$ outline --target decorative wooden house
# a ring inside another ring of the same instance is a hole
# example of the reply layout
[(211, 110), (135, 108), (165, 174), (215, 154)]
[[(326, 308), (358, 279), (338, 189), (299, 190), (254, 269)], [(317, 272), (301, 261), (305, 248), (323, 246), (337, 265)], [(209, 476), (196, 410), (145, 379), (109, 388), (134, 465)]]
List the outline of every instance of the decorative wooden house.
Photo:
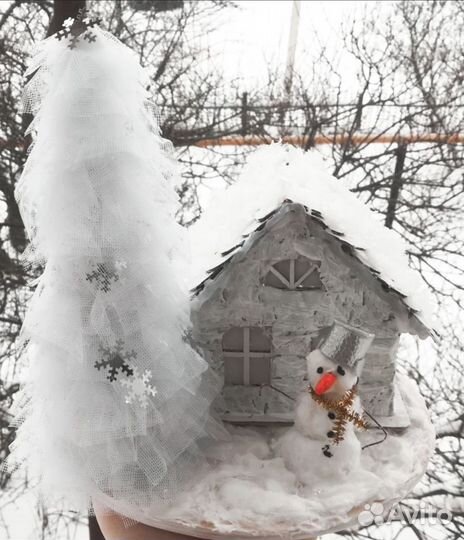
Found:
[(410, 422), (395, 384), (395, 363), (400, 334), (406, 332), (426, 338), (432, 326), (427, 291), (419, 275), (409, 268), (403, 244), (395, 233), (383, 227), (375, 215), (327, 171), (321, 157), (315, 152), (307, 153), (292, 147), (272, 145), (256, 151), (246, 165), (241, 179), (213, 200), (211, 206), (190, 230), (197, 264), (191, 309), (194, 339), (212, 368), (223, 380), (223, 393), (216, 405), (224, 420), (241, 423), (291, 422), (297, 394), (305, 387), (306, 369), (305, 357), (317, 344), (326, 329), (337, 319), (374, 333), (376, 337), (364, 361), (359, 387), (365, 409), (386, 427), (405, 427)]

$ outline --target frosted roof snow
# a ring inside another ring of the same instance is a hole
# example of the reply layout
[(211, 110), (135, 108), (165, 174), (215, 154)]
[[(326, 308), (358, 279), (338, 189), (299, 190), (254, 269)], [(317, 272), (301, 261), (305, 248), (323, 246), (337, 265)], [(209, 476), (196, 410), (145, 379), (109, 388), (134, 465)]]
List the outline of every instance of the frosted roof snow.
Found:
[(409, 267), (405, 243), (397, 233), (383, 226), (375, 214), (339, 181), (331, 175), (321, 155), (315, 150), (307, 152), (289, 145), (273, 144), (262, 147), (251, 154), (238, 181), (216, 196), (197, 222), (189, 230), (194, 258), (191, 279), (192, 288), (216, 274), (210, 270), (217, 268), (219, 273), (222, 264), (237, 252), (247, 235), (252, 235), (266, 216), (282, 205), (286, 199), (307, 206), (311, 216), (321, 220), (330, 229), (344, 234), (342, 240), (356, 247), (356, 257), (390, 287), (404, 297), (403, 301), (427, 328), (434, 329), (433, 303), (430, 291), (418, 273)]

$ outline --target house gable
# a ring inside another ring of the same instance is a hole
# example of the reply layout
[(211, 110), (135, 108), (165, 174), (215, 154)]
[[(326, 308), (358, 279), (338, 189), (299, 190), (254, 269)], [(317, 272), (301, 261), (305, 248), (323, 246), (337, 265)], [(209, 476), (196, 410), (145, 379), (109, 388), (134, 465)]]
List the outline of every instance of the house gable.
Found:
[[(219, 329), (246, 323), (265, 326), (270, 325), (278, 319), (284, 324), (296, 324), (295, 317), (299, 317), (307, 332), (315, 332), (322, 327), (327, 326), (337, 317), (351, 324), (369, 329), (377, 335), (386, 336), (398, 335), (399, 329), (399, 319), (408, 319), (408, 313), (400, 299), (385, 290), (377, 278), (354, 256), (351, 249), (336, 236), (328, 234), (320, 222), (309, 214), (303, 205), (287, 202), (263, 222), (263, 226), (246, 240), (243, 245), (217, 273), (215, 277), (206, 281), (203, 289), (192, 302), (192, 314), (195, 324), (203, 328), (215, 325)], [(304, 290), (287, 290), (266, 285), (266, 278), (270, 267), (279, 262), (299, 258), (316, 263), (324, 289)], [(315, 306), (316, 314), (306, 317), (310, 305)]]

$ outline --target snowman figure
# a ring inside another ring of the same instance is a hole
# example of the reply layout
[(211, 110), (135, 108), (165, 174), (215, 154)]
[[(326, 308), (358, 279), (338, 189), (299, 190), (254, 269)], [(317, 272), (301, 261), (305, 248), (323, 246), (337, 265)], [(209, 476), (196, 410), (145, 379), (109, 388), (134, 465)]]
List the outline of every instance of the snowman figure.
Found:
[(357, 385), (365, 355), (374, 339), (374, 335), (340, 322), (335, 321), (328, 334), (316, 350), (311, 351), (307, 357), (307, 372), (309, 384), (307, 390), (301, 393), (297, 401), (294, 426), (277, 442), (277, 450), (284, 460), (288, 468), (294, 472), (303, 483), (313, 485), (323, 478), (345, 476), (358, 467), (361, 453), (361, 446), (355, 432), (355, 428), (362, 429), (368, 427), (362, 416), (362, 410), (357, 391)]

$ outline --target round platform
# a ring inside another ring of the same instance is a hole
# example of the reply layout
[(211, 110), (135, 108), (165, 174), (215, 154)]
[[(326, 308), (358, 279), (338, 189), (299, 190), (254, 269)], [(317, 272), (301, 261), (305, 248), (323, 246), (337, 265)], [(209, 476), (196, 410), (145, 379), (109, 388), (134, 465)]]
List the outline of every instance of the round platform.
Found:
[[(388, 429), (388, 438), (380, 444), (367, 448), (362, 452), (360, 466), (342, 481), (336, 478), (318, 485), (309, 486), (301, 483), (273, 450), (274, 444), (286, 428), (231, 428), (231, 441), (211, 450), (212, 466), (206, 471), (199, 471), (193, 487), (179, 498), (163, 516), (156, 516), (149, 512), (139, 513), (131, 512), (131, 517), (145, 524), (170, 531), (207, 539), (215, 539), (225, 536), (230, 539), (280, 539), (307, 540), (330, 532), (358, 528), (360, 514), (369, 510), (366, 506), (376, 502), (381, 503), (385, 512), (408, 494), (424, 473), (435, 444), (434, 431), (424, 402), (415, 383), (402, 375), (397, 382), (411, 422), (409, 427), (401, 430)], [(363, 445), (382, 439), (379, 430), (369, 430), (358, 435)], [(119, 502), (105, 497), (102, 502), (116, 512), (124, 515), (127, 509)], [(309, 466), (314, 466), (313, 461), (309, 455)]]

